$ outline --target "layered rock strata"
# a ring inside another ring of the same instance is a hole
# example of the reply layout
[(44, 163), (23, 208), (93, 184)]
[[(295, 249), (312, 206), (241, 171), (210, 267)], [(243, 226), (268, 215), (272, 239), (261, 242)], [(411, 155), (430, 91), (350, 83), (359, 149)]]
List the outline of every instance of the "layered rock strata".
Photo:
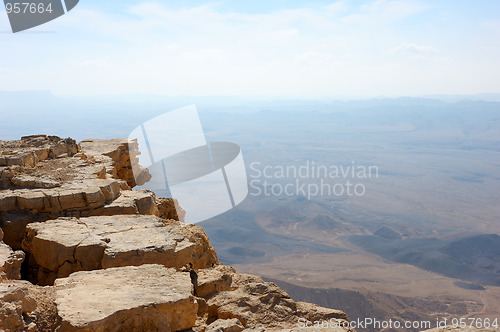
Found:
[[(216, 253), (202, 228), (182, 221), (185, 214), (174, 199), (157, 197), (147, 190), (131, 190), (135, 186), (149, 180), (149, 173), (137, 164), (137, 144), (132, 140), (86, 140), (77, 144), (74, 140), (42, 135), (25, 137), (18, 141), (0, 142), (0, 330), (11, 331), (177, 331), (189, 329), (193, 331), (235, 331), (297, 330), (299, 320), (338, 322), (340, 327), (349, 320), (344, 312), (294, 301), (273, 283), (267, 283), (258, 277), (239, 273), (232, 268), (219, 264)], [(132, 170), (142, 170), (139, 176), (133, 177)], [(335, 328), (340, 332), (349, 328)]]
[(61, 218), (40, 223), (32, 223), (27, 226), (23, 248), (34, 262), (29, 266), (38, 270), (31, 272), (38, 274), (29, 279), (36, 280), (38, 284), (51, 285), (55, 279), (69, 276), (72, 272), (105, 269), (113, 267), (136, 266), (155, 263), (180, 269), (190, 263), (197, 269), (210, 267), (218, 263), (216, 254), (201, 227), (172, 220), (164, 220), (153, 215), (116, 215), (107, 216), (80, 218)]

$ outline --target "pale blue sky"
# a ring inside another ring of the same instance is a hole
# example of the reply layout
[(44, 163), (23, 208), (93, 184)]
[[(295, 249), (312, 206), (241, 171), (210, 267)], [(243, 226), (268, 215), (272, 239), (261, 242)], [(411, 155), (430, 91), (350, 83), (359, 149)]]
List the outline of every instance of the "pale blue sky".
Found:
[(82, 0), (75, 9), (58, 19), (23, 33), (11, 34), (5, 10), (0, 12), (0, 90), (49, 90), (58, 95), (146, 94), (229, 96), (331, 97), (342, 96), (416, 96), (430, 94), (469, 94), (500, 91), (500, 1), (420, 1), (416, 0), (340, 1), (165, 1), (98, 1)]

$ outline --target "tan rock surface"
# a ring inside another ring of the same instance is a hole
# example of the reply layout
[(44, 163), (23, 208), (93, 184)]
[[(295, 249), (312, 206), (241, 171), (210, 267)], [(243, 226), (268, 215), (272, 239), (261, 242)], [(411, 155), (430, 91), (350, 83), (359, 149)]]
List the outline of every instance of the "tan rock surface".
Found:
[(205, 332), (241, 332), (244, 328), (243, 326), (238, 319), (234, 318), (235, 319), (219, 319), (210, 324), (206, 329)]
[(36, 310), (36, 302), (34, 298), (29, 295), (28, 283), (24, 282), (13, 282), (5, 283), (0, 282), (0, 331), (36, 331), (36, 326), (33, 320), (29, 315)]
[(25, 257), (25, 253), (22, 251), (14, 251), (7, 245), (0, 240), (0, 280), (5, 279), (16, 280), (21, 279), (21, 265)]
[[(129, 190), (136, 184), (132, 172), (132, 163), (137, 163), (137, 143), (126, 139), (104, 140), (85, 140), (78, 147), (73, 140), (41, 135), (24, 138), (18, 141), (0, 142), (0, 225), (6, 234), (4, 241), (14, 249), (20, 249), (25, 227), (28, 223), (64, 217), (81, 217), (99, 215), (130, 214), (149, 214), (178, 220), (176, 201), (171, 199), (157, 199), (152, 192)], [(34, 155), (27, 161), (6, 162), (25, 155)], [(143, 179), (147, 181), (149, 173), (145, 169)]]
[(147, 190), (128, 191), (122, 191), (119, 197), (112, 202), (101, 209), (93, 210), (89, 215), (95, 215), (108, 216), (120, 214), (137, 214), (154, 215), (159, 216), (160, 212), (159, 212), (154, 193)]
[(221, 292), (231, 290), (232, 280), (232, 275), (237, 272), (229, 267), (222, 265), (215, 266), (217, 267), (207, 269), (199, 270), (198, 273), (197, 296), (205, 298), (211, 297), (211, 296)]
[(3, 241), (3, 237), (4, 235), (2, 230), (0, 227), (0, 280), (4, 279), (17, 280), (21, 278), (21, 265), (25, 257), (25, 253), (22, 251), (14, 251), (7, 245)]
[(82, 218), (62, 218), (41, 223), (32, 223), (27, 226), (23, 249), (30, 254), (30, 266), (38, 270), (32, 278), (42, 285), (52, 284), (55, 279), (65, 277), (76, 271), (93, 270), (104, 268), (126, 266), (135, 266), (154, 263), (170, 267), (181, 268), (191, 262), (195, 268), (206, 268), (218, 263), (216, 254), (202, 228), (173, 221), (165, 221), (155, 216), (137, 215), (118, 215)]
[(233, 274), (233, 284), (234, 290), (219, 292), (208, 300), (209, 320), (237, 318), (245, 327), (259, 326), (263, 326), (269, 329), (296, 328), (300, 317), (311, 321), (318, 320), (328, 320), (332, 318), (340, 320), (348, 320), (347, 315), (342, 311), (324, 308), (312, 304), (296, 303), (289, 297), (287, 293), (280, 289), (273, 283), (264, 282), (261, 278), (254, 276), (243, 274)]
[(35, 286), (26, 281), (20, 281), (4, 280), (0, 282), (0, 331), (5, 331), (9, 332), (18, 331), (54, 331), (59, 323), (59, 319), (55, 302), (55, 293), (53, 287), (43, 287)]
[(62, 139), (56, 136), (38, 135), (34, 135), (32, 136), (26, 136), (18, 141), (0, 141), (0, 166), (24, 166), (33, 167), (39, 162), (49, 158), (56, 158), (64, 156), (70, 156), (78, 152), (78, 148), (76, 142), (70, 138)]
[(184, 273), (158, 265), (145, 265), (138, 267), (130, 267), (112, 268), (104, 270), (74, 273), (70, 277), (57, 280), (55, 285), (56, 291), (56, 303), (62, 323), (57, 331), (176, 331), (191, 328), (195, 323), (197, 311), (197, 303), (192, 295), (192, 285), (188, 274)]
[(133, 172), (133, 165), (138, 167), (138, 159), (135, 157), (139, 154), (137, 142), (135, 140), (121, 139), (104, 140), (102, 139), (83, 140), (79, 145), (86, 155), (101, 163), (106, 164), (106, 172), (115, 178), (119, 178), (125, 180), (131, 188), (137, 185), (141, 185), (148, 181), (151, 177), (145, 168), (141, 168), (143, 175), (138, 176), (139, 180), (137, 184)]

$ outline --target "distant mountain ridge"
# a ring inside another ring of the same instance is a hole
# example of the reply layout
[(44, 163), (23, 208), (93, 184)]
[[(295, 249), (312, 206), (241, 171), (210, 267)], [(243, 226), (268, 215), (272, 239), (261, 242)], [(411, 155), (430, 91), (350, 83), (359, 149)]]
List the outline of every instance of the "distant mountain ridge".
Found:
[(483, 234), (450, 241), (446, 241), (435, 239), (395, 239), (377, 235), (365, 236), (354, 236), (350, 238), (352, 242), (358, 245), (367, 251), (372, 252), (384, 258), (394, 262), (410, 264), (431, 271), (451, 277), (489, 285), (500, 286), (500, 236), (493, 234)]

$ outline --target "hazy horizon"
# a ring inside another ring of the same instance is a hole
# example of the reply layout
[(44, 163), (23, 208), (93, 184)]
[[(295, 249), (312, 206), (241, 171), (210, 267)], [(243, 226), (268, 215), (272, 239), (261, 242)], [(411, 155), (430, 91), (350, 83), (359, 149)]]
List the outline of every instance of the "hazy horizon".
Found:
[(197, 1), (164, 2), (131, 0), (109, 3), (93, 0), (86, 0), (66, 15), (33, 29), (15, 34), (5, 33), (11, 29), (5, 11), (0, 9), (0, 42), (2, 49), (0, 56), (0, 90), (33, 90), (48, 89), (59, 95), (97, 95), (143, 93), (179, 95), (270, 95), (312, 97), (333, 95), (344, 96), (358, 96), (498, 93), (500, 43), (491, 42), (500, 38), (499, 3), (495, 1), (482, 1), (480, 6), (466, 1), (392, 0), (376, 0), (367, 2), (318, 0), (313, 2), (254, 1), (250, 4), (225, 0), (213, 2)]

